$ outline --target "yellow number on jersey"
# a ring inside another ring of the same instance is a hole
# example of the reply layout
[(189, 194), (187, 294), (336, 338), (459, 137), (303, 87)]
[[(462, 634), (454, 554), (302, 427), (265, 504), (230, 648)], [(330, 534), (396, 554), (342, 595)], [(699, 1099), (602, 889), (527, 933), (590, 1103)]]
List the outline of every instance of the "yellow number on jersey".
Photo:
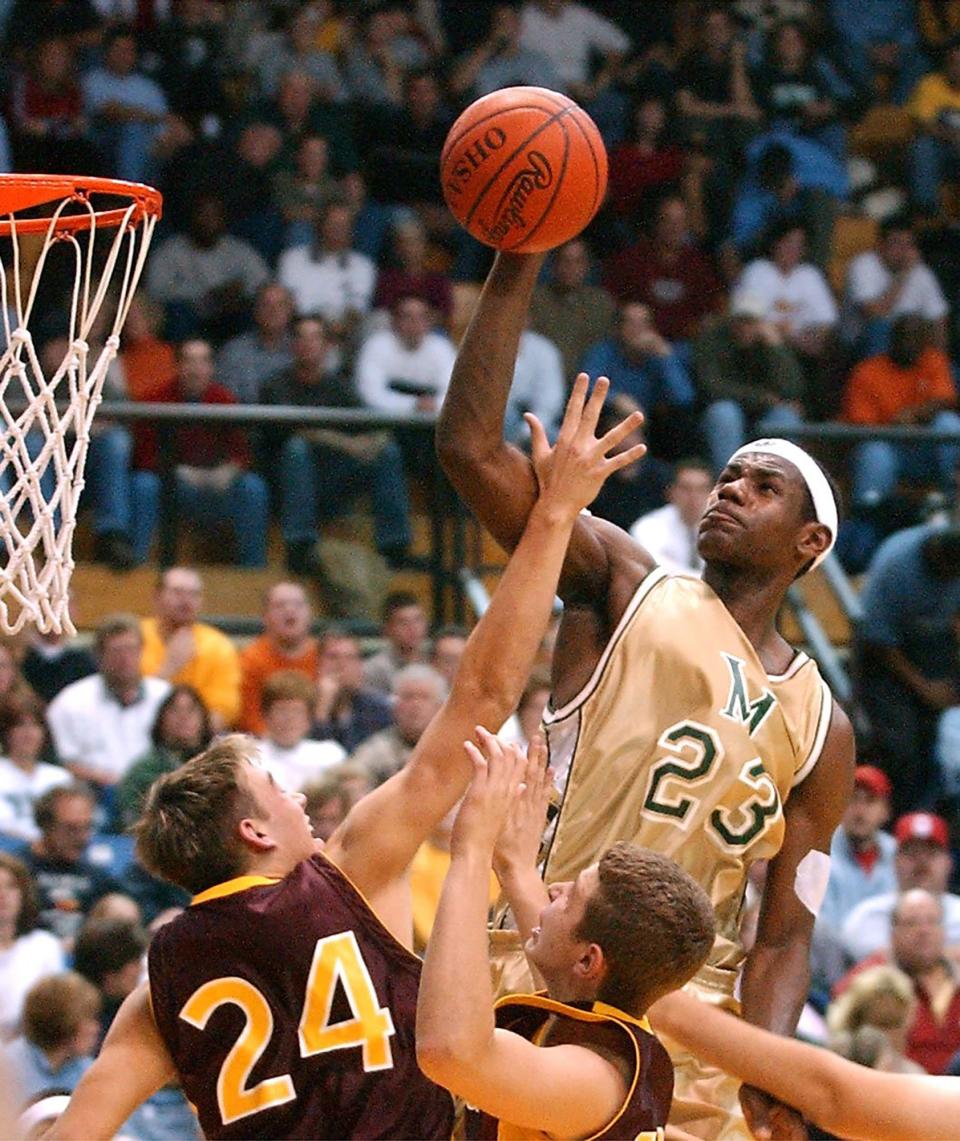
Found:
[[(349, 931), (319, 939), (313, 954), (299, 1026), (300, 1055), (304, 1058), (327, 1052), (361, 1046), (364, 1071), (386, 1070), (394, 1066), (389, 1038), (396, 1032), (389, 1009), (378, 1005), (377, 994), (353, 931)], [(218, 1106), (224, 1126), (249, 1115), (287, 1103), (297, 1096), (289, 1073), (263, 1080), (248, 1089), (247, 1079), (269, 1043), (274, 1027), (272, 1011), (263, 993), (245, 979), (233, 976), (208, 981), (195, 991), (180, 1010), (180, 1018), (202, 1031), (217, 1008), (228, 1003), (239, 1007), (246, 1020), (244, 1028), (222, 1064), (217, 1083)], [(329, 1020), (338, 978), (354, 1017), (332, 1024)]]
[(253, 1113), (284, 1104), (295, 1099), (296, 1095), (290, 1074), (263, 1080), (251, 1088), (246, 1085), (249, 1075), (263, 1053), (273, 1032), (273, 1016), (269, 1005), (260, 991), (244, 979), (237, 977), (225, 977), (207, 982), (195, 991), (180, 1012), (180, 1017), (200, 1030), (204, 1029), (213, 1013), (225, 1003), (239, 1006), (246, 1020), (243, 1030), (221, 1066), (217, 1087), (218, 1106), (225, 1126)]
[[(306, 1057), (334, 1050), (361, 1046), (364, 1071), (390, 1069), (393, 1064), (390, 1040), (395, 1030), (389, 1009), (379, 1006), (375, 989), (353, 932), (347, 931), (318, 940), (313, 957), (299, 1029), (301, 1056)], [(354, 1017), (333, 1024), (329, 1022), (338, 978)]]

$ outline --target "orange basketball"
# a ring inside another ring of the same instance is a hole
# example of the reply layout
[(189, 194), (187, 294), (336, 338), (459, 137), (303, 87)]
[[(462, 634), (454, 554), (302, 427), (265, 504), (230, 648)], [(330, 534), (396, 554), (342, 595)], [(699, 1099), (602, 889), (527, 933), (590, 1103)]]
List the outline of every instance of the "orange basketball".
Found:
[(520, 86), (498, 90), (475, 101), (460, 115), (449, 132), (441, 156), (440, 170), (444, 197), (453, 214), (474, 238), (498, 249), (529, 254), (553, 248), (575, 237), (593, 218), (603, 199), (607, 182), (607, 155), (596, 124), (577, 104), (564, 95), (542, 88)]

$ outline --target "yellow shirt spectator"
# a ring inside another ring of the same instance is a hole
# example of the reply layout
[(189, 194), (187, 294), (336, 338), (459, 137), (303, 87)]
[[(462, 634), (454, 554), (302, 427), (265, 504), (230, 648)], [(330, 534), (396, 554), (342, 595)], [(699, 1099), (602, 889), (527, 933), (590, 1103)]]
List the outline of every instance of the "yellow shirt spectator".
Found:
[[(930, 124), (936, 121), (944, 111), (952, 112), (960, 122), (960, 88), (952, 87), (942, 72), (934, 72), (922, 78), (914, 89), (908, 104), (907, 109), (916, 122), (923, 124)], [(952, 122), (951, 126), (958, 125)]]
[[(239, 712), (241, 671), (238, 652), (228, 637), (214, 627), (198, 622), (190, 627), (194, 642), (194, 653), (187, 662), (168, 679), (172, 684), (185, 684), (194, 687), (222, 728), (234, 725)], [(167, 655), (167, 646), (159, 634), (157, 619), (149, 618), (141, 621), (143, 637), (142, 670), (145, 675), (164, 676), (162, 668)]]

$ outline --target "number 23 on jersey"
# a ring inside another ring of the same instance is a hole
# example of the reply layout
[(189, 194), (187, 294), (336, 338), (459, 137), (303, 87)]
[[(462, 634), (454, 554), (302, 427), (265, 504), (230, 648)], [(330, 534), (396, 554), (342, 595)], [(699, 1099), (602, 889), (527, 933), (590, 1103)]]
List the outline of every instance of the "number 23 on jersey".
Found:
[[(389, 1009), (379, 1006), (377, 995), (353, 931), (345, 931), (319, 939), (314, 950), (298, 1028), (300, 1052), (302, 1058), (360, 1046), (363, 1071), (389, 1070), (393, 1065), (390, 1038), (396, 1033)], [(274, 1031), (273, 1013), (267, 1000), (259, 989), (240, 977), (230, 976), (211, 980), (195, 990), (180, 1011), (180, 1018), (202, 1031), (216, 1010), (229, 1003), (239, 1008), (245, 1019), (243, 1029), (221, 1065), (217, 1085), (217, 1101), (224, 1126), (245, 1117), (292, 1101), (298, 1096), (289, 1073), (264, 1079), (252, 1086), (247, 1085), (251, 1073), (267, 1046)], [(353, 1016), (332, 1024), (330, 1016), (339, 979)]]

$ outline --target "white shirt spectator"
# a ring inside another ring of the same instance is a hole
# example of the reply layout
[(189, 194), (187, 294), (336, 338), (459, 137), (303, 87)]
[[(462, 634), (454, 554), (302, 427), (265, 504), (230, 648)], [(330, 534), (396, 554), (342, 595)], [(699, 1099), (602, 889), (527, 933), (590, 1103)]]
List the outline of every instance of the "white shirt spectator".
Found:
[(37, 763), (31, 772), (26, 772), (4, 756), (0, 761), (0, 833), (26, 841), (32, 841), (39, 836), (33, 813), (34, 803), (51, 788), (72, 782), (72, 775), (61, 767), (41, 762)]
[(285, 748), (265, 738), (258, 741), (260, 755), (264, 765), (282, 787), (291, 792), (298, 792), (310, 781), (320, 776), (327, 770), (346, 759), (346, 752), (339, 743), (331, 740), (319, 741), (306, 738), (291, 748)]
[(10, 947), (0, 950), (0, 1042), (14, 1031), (21, 1016), (24, 999), (31, 988), (39, 979), (59, 973), (65, 969), (65, 959), (63, 947), (57, 937), (47, 931), (38, 929), (17, 938)]
[(549, 15), (538, 4), (529, 2), (523, 6), (520, 43), (523, 48), (546, 55), (566, 86), (585, 84), (590, 79), (590, 67), (593, 54), (626, 53), (630, 47), (630, 41), (626, 34), (615, 24), (578, 3), (566, 3), (556, 16)]
[[(866, 899), (854, 908), (847, 917), (841, 929), (841, 937), (844, 951), (855, 963), (889, 946), (891, 937), (891, 921), (898, 894), (891, 892)], [(945, 892), (940, 897), (943, 907), (947, 946), (960, 945), (960, 896)]]
[(152, 747), (151, 732), (158, 708), (170, 690), (170, 684), (161, 678), (143, 677), (137, 700), (126, 706), (121, 705), (107, 688), (101, 675), (95, 674), (73, 683), (62, 690), (48, 707), (47, 718), (57, 753), (65, 765), (76, 763), (121, 777), (135, 760)]
[(762, 299), (768, 307), (763, 318), (778, 324), (786, 324), (793, 334), (809, 328), (837, 325), (839, 317), (838, 308), (829, 286), (822, 272), (811, 264), (801, 263), (785, 275), (770, 259), (757, 259), (747, 265), (736, 287), (736, 293), (742, 293)]
[(160, 87), (147, 76), (134, 72), (124, 75), (119, 75), (104, 68), (95, 68), (82, 76), (81, 81), (85, 110), (94, 117), (107, 106), (114, 104), (146, 112), (158, 117), (166, 114), (168, 108), (166, 99)]
[(270, 275), (267, 265), (251, 245), (241, 239), (228, 235), (221, 236), (209, 249), (196, 246), (187, 235), (179, 234), (170, 238), (157, 249), (148, 266), (147, 292), (157, 301), (164, 304), (177, 301), (197, 303), (211, 292), (235, 281), (240, 282), (245, 296), (251, 297)]
[(315, 255), (311, 246), (305, 245), (288, 248), (279, 258), (277, 275), (279, 282), (291, 292), (297, 315), (322, 315), (327, 321), (340, 322), (350, 311), (365, 315), (370, 309), (376, 277), (376, 268), (373, 262), (364, 255), (353, 250)]
[(630, 528), (630, 535), (654, 557), (659, 564), (670, 573), (701, 576), (704, 564), (697, 552), (698, 525), (686, 526), (677, 507), (671, 503), (641, 516)]
[(529, 440), (529, 431), (522, 417), (524, 412), (532, 412), (541, 420), (551, 440), (558, 428), (565, 401), (565, 391), (562, 356), (554, 343), (548, 337), (526, 329), (521, 336), (512, 385), (508, 398), (504, 433), (506, 438), (516, 444)]
[(392, 329), (382, 329), (371, 334), (361, 347), (356, 364), (356, 388), (360, 397), (368, 407), (387, 413), (402, 415), (416, 410), (418, 397), (397, 392), (390, 388), (390, 380), (407, 381), (430, 388), (439, 404), (447, 390), (456, 356), (453, 344), (446, 335), (434, 332), (426, 333), (416, 350), (406, 347)]
[[(844, 335), (850, 340), (855, 340), (863, 330), (864, 321), (857, 307), (876, 300), (888, 290), (893, 282), (893, 275), (875, 251), (867, 251), (854, 258), (848, 267), (845, 298)], [(912, 267), (888, 316), (890, 321), (903, 314), (917, 315), (929, 321), (939, 320), (947, 314), (949, 307), (935, 275), (925, 263), (918, 263)]]

